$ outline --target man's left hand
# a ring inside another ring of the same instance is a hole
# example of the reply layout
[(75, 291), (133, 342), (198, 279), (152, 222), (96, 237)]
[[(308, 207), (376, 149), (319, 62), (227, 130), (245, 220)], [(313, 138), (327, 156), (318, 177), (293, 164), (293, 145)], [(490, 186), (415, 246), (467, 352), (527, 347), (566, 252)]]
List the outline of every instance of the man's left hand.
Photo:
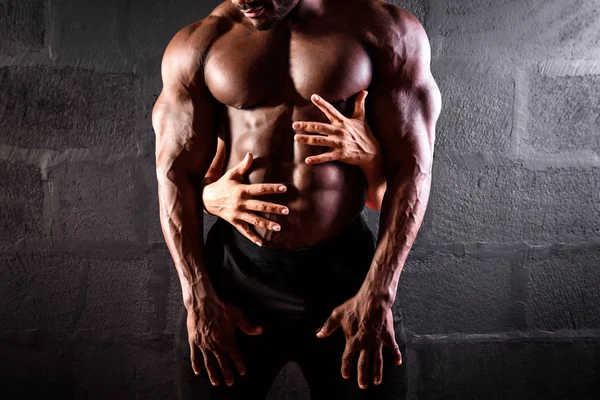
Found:
[(305, 161), (308, 164), (319, 164), (334, 161), (339, 161), (366, 169), (372, 169), (377, 163), (381, 163), (381, 151), (377, 140), (372, 133), (367, 123), (365, 113), (365, 102), (368, 92), (363, 90), (356, 95), (354, 113), (349, 119), (343, 115), (332, 105), (316, 94), (311, 97), (312, 102), (326, 115), (330, 122), (329, 124), (325, 123), (304, 121), (295, 121), (292, 126), (294, 130), (316, 133), (320, 135), (308, 134), (296, 134), (294, 138), (297, 142), (309, 145), (330, 147), (329, 151), (319, 155), (307, 157)]
[(329, 336), (339, 327), (343, 329), (346, 339), (346, 345), (342, 358), (341, 374), (346, 379), (350, 378), (353, 360), (358, 354), (358, 384), (362, 389), (366, 389), (370, 379), (368, 375), (371, 365), (373, 383), (377, 385), (381, 383), (383, 371), (383, 363), (382, 350), (384, 345), (388, 346), (392, 351), (395, 363), (399, 366), (402, 362), (402, 356), (394, 335), (394, 326), (391, 305), (365, 293), (361, 290), (353, 297), (341, 305), (335, 308), (328, 319), (317, 333), (317, 337), (322, 338)]

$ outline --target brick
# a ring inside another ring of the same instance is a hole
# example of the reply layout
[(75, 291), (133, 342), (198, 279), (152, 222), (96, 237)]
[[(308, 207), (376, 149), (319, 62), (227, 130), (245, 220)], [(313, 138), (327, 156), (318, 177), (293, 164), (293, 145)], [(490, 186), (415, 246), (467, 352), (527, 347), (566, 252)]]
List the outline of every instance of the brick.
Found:
[(137, 400), (135, 382), (136, 366), (131, 347), (121, 340), (101, 340), (86, 337), (68, 343), (65, 352), (65, 358), (68, 362), (72, 383), (73, 398), (83, 398), (93, 400)]
[(467, 341), (456, 343), (429, 343), (422, 345), (416, 351), (417, 361), (414, 366), (419, 368), (417, 386), (417, 399), (474, 399), (498, 400), (507, 398), (538, 400), (593, 399), (597, 389), (597, 379), (598, 367), (597, 358), (600, 348), (600, 338), (586, 340), (507, 342), (498, 341), (484, 342)]
[(76, 2), (63, 0), (50, 2), (50, 13), (52, 20), (53, 33), (51, 46), (59, 65), (94, 67), (99, 66), (113, 69), (124, 64), (127, 56), (126, 34), (129, 18), (136, 19), (124, 12), (125, 4), (119, 4), (119, 0), (107, 0), (100, 2), (92, 0), (81, 0)]
[(600, 236), (600, 207), (590, 194), (590, 189), (599, 187), (599, 169), (551, 168), (544, 170), (532, 170), (510, 165), (469, 168), (446, 159), (438, 159), (434, 162), (432, 188), (424, 228), (420, 234), (425, 242), (434, 243), (479, 242), (516, 242), (525, 241), (532, 244), (597, 240)]
[(494, 259), (480, 259), (433, 253), (422, 259), (410, 256), (401, 273), (396, 300), (393, 308), (400, 307), (407, 330), (416, 334), (427, 334), (459, 332), (464, 333), (485, 333), (509, 330), (510, 326), (507, 319), (507, 314), (510, 304), (510, 277), (511, 271), (509, 261), (498, 258)]
[(46, 148), (60, 150), (71, 148), (88, 148), (120, 152), (135, 151), (140, 129), (136, 126), (137, 103), (136, 94), (138, 84), (133, 74), (115, 73), (100, 73), (78, 68), (53, 68), (45, 66), (20, 67), (12, 66), (0, 68), (0, 91), (3, 95), (0, 104), (0, 131), (2, 135), (1, 144), (27, 148)]
[(138, 59), (144, 60), (158, 56), (162, 56), (167, 45), (177, 31), (190, 24), (206, 17), (221, 2), (217, 1), (180, 1), (174, 4), (167, 2), (155, 2), (149, 3), (144, 0), (131, 0), (130, 13), (136, 17), (130, 19), (127, 36), (132, 54)]
[(510, 75), (477, 64), (455, 63), (450, 67), (446, 61), (436, 60), (433, 65), (432, 72), (442, 93), (443, 107), (436, 129), (436, 149), (476, 153), (481, 152), (504, 152), (509, 150), (514, 98), (514, 83)]
[(117, 332), (130, 335), (139, 334), (147, 334), (151, 331), (154, 318), (154, 301), (148, 288), (152, 273), (152, 267), (147, 257), (128, 260), (89, 260), (89, 268), (85, 301), (81, 308), (77, 322), (74, 327), (75, 331), (84, 330), (96, 330), (102, 332)]
[(0, 272), (0, 278), (3, 282), (2, 299), (3, 311), (0, 315), (0, 325), (3, 331), (34, 329), (38, 329), (56, 332), (67, 332), (78, 307), (77, 300), (81, 290), (78, 280), (89, 261), (71, 255), (55, 253), (17, 254), (7, 254), (1, 255), (2, 265)]
[(80, 240), (138, 242), (138, 234), (136, 227), (136, 218), (143, 215), (146, 203), (137, 204), (135, 191), (134, 168), (133, 163), (124, 161), (113, 164), (104, 164), (89, 162), (80, 162), (61, 165), (51, 168), (50, 179), (59, 187), (60, 199), (60, 207), (55, 216), (56, 229), (64, 239), (73, 239)]
[(555, 153), (565, 151), (592, 151), (600, 154), (600, 100), (598, 94), (600, 90), (600, 76), (589, 75), (566, 77), (548, 77), (537, 75), (532, 78), (529, 106), (528, 142), (536, 149), (544, 152)]
[[(2, 384), (0, 388), (0, 396), (5, 399), (23, 399), (38, 398), (49, 395), (54, 398), (71, 398), (72, 390), (67, 371), (64, 367), (61, 350), (57, 343), (46, 344), (42, 347), (28, 343), (24, 344), (0, 343), (0, 354), (2, 354), (2, 361), (0, 365), (0, 373), (2, 377)], [(28, 333), (22, 333), (21, 338), (26, 337)]]
[(12, 56), (25, 52), (34, 52), (43, 49), (44, 45), (45, 24), (44, 13), (44, 6), (45, 2), (42, 0), (31, 0), (27, 1), (19, 0), (9, 0), (0, 3), (0, 54)]
[(438, 31), (443, 40), (441, 55), (474, 59), (486, 59), (507, 61), (557, 59), (597, 59), (600, 55), (599, 39), (600, 17), (597, 1), (569, 0), (551, 0), (547, 1), (527, 0), (516, 2), (508, 0), (487, 0), (483, 1), (447, 1)]
[(132, 347), (132, 351), (135, 368), (135, 385), (136, 399), (172, 399), (177, 392), (176, 372), (176, 368), (175, 364), (176, 360), (172, 341), (162, 341), (156, 342), (141, 342)]
[(526, 265), (528, 276), (528, 300), (526, 305), (528, 325), (531, 329), (540, 329), (548, 331), (563, 329), (579, 330), (585, 328), (600, 329), (600, 293), (598, 289), (600, 285), (600, 250), (563, 251), (546, 258), (529, 260)]
[(26, 164), (0, 161), (0, 197), (0, 221), (2, 221), (2, 229), (0, 229), (0, 243), (13, 243), (25, 237), (42, 237), (44, 233), (43, 211), (44, 203), (44, 187), (38, 167)]

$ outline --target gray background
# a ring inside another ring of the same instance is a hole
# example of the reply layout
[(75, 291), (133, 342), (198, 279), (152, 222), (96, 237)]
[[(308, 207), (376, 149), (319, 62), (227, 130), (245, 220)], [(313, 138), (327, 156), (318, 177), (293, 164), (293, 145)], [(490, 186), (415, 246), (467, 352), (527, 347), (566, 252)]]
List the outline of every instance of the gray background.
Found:
[[(401, 276), (398, 299), (403, 308), (410, 340), (410, 392), (413, 399), (587, 399), (600, 392), (600, 1), (596, 0), (414, 0), (398, 3), (413, 12), (424, 24), (432, 43), (434, 75), (443, 93), (444, 107), (438, 126), (430, 204), (422, 228)], [(161, 87), (159, 68), (163, 49), (176, 30), (204, 16), (218, 3), (199, 0), (0, 0), (0, 291), (0, 397), (9, 398), (39, 393), (90, 399), (174, 398), (173, 329), (182, 293), (159, 227), (151, 109)], [(269, 398), (306, 399), (306, 386), (293, 363), (276, 380)], [(377, 229), (377, 213), (365, 213), (372, 228)]]

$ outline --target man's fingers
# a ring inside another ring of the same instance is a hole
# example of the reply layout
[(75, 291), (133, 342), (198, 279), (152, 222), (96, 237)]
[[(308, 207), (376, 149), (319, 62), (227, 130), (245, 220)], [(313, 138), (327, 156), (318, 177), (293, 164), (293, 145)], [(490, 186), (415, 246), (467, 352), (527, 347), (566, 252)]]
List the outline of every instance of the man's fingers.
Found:
[(392, 332), (388, 334), (389, 338), (388, 341), (388, 345), (390, 346), (395, 364), (400, 365), (402, 362), (402, 355), (398, 345)]
[(247, 212), (241, 212), (237, 217), (237, 219), (244, 221), (252, 225), (261, 227), (269, 230), (276, 231), (281, 231), (281, 226), (277, 223), (268, 220), (255, 214)]
[(373, 356), (373, 383), (378, 386), (381, 382), (383, 373), (383, 366), (382, 347), (380, 344), (375, 350)]
[(245, 375), (246, 371), (246, 367), (243, 358), (235, 346), (231, 346), (233, 347), (229, 349), (229, 355), (233, 361), (239, 374), (241, 375)]
[(258, 196), (262, 195), (284, 193), (287, 189), (286, 185), (280, 184), (249, 184), (247, 185), (243, 185), (242, 189), (242, 193), (252, 196)]
[(191, 364), (193, 371), (196, 375), (200, 375), (202, 371), (202, 357), (200, 356), (201, 352), (200, 351), (194, 344), (190, 343), (190, 356)]
[(319, 155), (307, 157), (304, 161), (308, 164), (320, 164), (332, 161), (338, 160), (341, 153), (336, 150), (332, 150), (334, 151), (329, 151)]
[(341, 372), (343, 379), (349, 379), (351, 375), (351, 371), (353, 360), (354, 360), (355, 352), (352, 348), (347, 341), (345, 349), (342, 355), (342, 359)]
[(311, 95), (311, 99), (316, 106), (322, 111), (323, 111), (328, 118), (332, 122), (338, 122), (346, 118), (334, 107), (328, 102), (323, 99), (319, 96), (315, 94)]
[(262, 333), (263, 329), (261, 326), (251, 324), (244, 315), (240, 311), (240, 314), (237, 321), (237, 327), (244, 333), (248, 335), (258, 335)]
[(368, 92), (364, 90), (362, 90), (357, 96), (355, 100), (355, 107), (354, 112), (352, 118), (357, 119), (364, 120), (365, 114), (365, 100), (368, 94)]
[(317, 332), (317, 337), (322, 338), (326, 337), (332, 334), (340, 325), (340, 314), (338, 310), (334, 308), (334, 310), (326, 321), (323, 325)]
[(227, 354), (220, 352), (215, 352), (214, 355), (217, 360), (222, 374), (224, 378), (225, 382), (227, 386), (232, 386), (235, 380), (233, 370), (232, 372), (231, 363), (228, 358)]
[(325, 123), (308, 121), (297, 121), (292, 124), (292, 128), (295, 130), (307, 132), (312, 132), (326, 135), (337, 136), (343, 134), (343, 130), (333, 125)]
[(337, 139), (325, 136), (313, 135), (295, 134), (294, 139), (298, 142), (303, 143), (308, 145), (319, 146), (334, 148), (339, 148), (340, 146), (339, 140)]
[(214, 386), (218, 386), (221, 382), (219, 365), (215, 357), (211, 351), (202, 349), (202, 353), (204, 357), (205, 366), (210, 380)]
[(368, 386), (368, 382), (369, 378), (368, 374), (369, 370), (369, 360), (370, 358), (368, 349), (363, 348), (360, 353), (357, 366), (358, 374), (358, 384), (361, 389), (366, 389)]
[(285, 215), (289, 214), (289, 209), (286, 207), (279, 204), (272, 203), (258, 200), (248, 200), (244, 202), (244, 209), (251, 211), (255, 211)]

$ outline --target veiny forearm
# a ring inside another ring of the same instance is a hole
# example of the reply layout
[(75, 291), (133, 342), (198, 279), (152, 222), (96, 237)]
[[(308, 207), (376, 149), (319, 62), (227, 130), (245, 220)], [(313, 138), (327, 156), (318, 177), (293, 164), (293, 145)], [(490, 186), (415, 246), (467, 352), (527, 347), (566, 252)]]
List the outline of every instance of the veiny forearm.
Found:
[(378, 244), (371, 267), (365, 280), (365, 284), (368, 291), (390, 303), (394, 301), (401, 271), (422, 223), (429, 197), (431, 182), (431, 169), (424, 170), (415, 163), (408, 163), (392, 178), (385, 194), (381, 212)]
[(197, 195), (191, 179), (184, 171), (171, 170), (163, 173), (160, 169), (157, 173), (159, 188), (160, 222), (167, 246), (170, 252), (177, 270), (181, 285), (184, 304), (187, 306), (194, 305), (208, 295), (214, 295), (213, 288), (207, 275), (204, 263), (204, 247), (202, 213), (198, 212)]

